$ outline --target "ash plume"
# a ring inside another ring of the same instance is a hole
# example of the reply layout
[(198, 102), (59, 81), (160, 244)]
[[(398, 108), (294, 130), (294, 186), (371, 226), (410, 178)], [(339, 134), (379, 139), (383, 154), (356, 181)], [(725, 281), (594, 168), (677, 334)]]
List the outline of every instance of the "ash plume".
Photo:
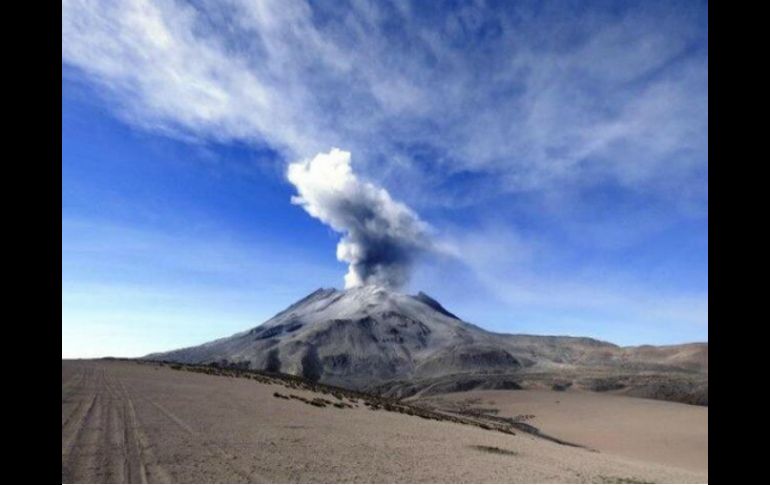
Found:
[(386, 190), (371, 183), (359, 180), (351, 169), (351, 153), (334, 148), (328, 153), (319, 153), (313, 158), (289, 164), (287, 174), (288, 180), (296, 187), (298, 195), (292, 197), (292, 203), (303, 207), (307, 213), (323, 222), (343, 235), (337, 247), (337, 259), (350, 264), (345, 278), (345, 288), (367, 285), (379, 285), (397, 289), (406, 283), (414, 259), (420, 252), (429, 248), (428, 227), (412, 210), (402, 203), (394, 201)]

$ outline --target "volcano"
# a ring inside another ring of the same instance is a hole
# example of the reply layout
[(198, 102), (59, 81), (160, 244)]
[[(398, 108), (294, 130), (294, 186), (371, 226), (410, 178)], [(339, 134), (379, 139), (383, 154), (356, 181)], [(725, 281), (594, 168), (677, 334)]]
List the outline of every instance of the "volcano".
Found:
[(345, 290), (319, 289), (290, 306), (259, 326), (234, 335), (197, 346), (148, 355), (145, 359), (194, 364), (207, 364), (297, 375), (309, 380), (398, 397), (475, 389), (551, 388), (560, 391), (571, 387), (707, 405), (708, 381), (708, 343), (698, 343), (670, 346), (623, 347), (590, 338), (557, 336), (517, 335), (494, 333), (462, 320), (426, 294), (409, 295), (370, 285)]

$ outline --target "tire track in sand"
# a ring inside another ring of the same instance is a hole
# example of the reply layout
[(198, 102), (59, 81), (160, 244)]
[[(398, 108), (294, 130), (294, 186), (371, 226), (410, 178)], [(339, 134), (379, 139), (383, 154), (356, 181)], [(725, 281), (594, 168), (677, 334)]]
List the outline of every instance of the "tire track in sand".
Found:
[[(65, 434), (65, 430), (75, 417), (77, 422), (83, 418), (83, 412), (84, 406), (89, 407), (93, 404), (93, 399), (89, 400), (89, 396), (80, 396), (80, 398), (74, 399), (78, 402), (73, 406), (69, 406), (72, 397), (84, 393), (80, 392), (82, 388), (87, 388), (86, 383), (91, 370), (87, 368), (81, 368), (80, 375), (76, 383), (73, 382), (75, 377), (63, 385), (62, 408), (63, 413), (62, 428), (63, 440)], [(64, 413), (67, 406), (72, 408), (66, 418), (64, 418)], [(65, 388), (67, 395), (65, 396)]]
[(84, 376), (88, 370), (87, 368), (79, 367), (72, 377), (65, 382), (62, 383), (62, 401), (64, 402), (68, 400), (73, 394), (76, 390), (79, 385), (83, 380)]
[(102, 481), (93, 475), (98, 475), (98, 466), (96, 462), (101, 440), (100, 435), (104, 427), (103, 396), (97, 392), (92, 399), (91, 403), (83, 416), (72, 429), (72, 436), (63, 447), (62, 468), (63, 481), (67, 478), (74, 482), (91, 481)]
[(146, 483), (150, 480), (163, 483), (172, 482), (171, 478), (157, 463), (148, 448), (148, 444), (135, 413), (131, 399), (118, 379), (110, 373), (106, 365), (95, 369), (85, 369), (83, 378), (71, 392), (79, 400), (71, 413), (62, 420), (62, 482)]
[(123, 397), (118, 394), (109, 383), (109, 379), (107, 379), (105, 373), (105, 389), (110, 396), (109, 405), (109, 417), (107, 430), (104, 434), (103, 450), (107, 454), (108, 468), (112, 481), (120, 483), (132, 483), (129, 468), (128, 447), (128, 443), (126, 439), (127, 428), (123, 406)]
[(123, 382), (118, 377), (111, 377), (115, 384), (110, 384), (108, 379), (105, 383), (108, 389), (116, 397), (116, 410), (120, 417), (120, 430), (118, 447), (121, 451), (122, 474), (126, 483), (147, 483), (151, 481), (162, 483), (168, 483), (173, 481), (169, 473), (159, 463), (152, 451), (152, 447), (137, 416), (133, 401)]
[(268, 482), (264, 478), (246, 470), (236, 465), (225, 449), (204, 439), (202, 435), (196, 431), (187, 423), (175, 414), (160, 404), (150, 399), (144, 399), (152, 405), (163, 415), (186, 433), (195, 439), (199, 444), (210, 452), (211, 456), (218, 456), (220, 461), (239, 476), (247, 483), (264, 483)]
[(62, 428), (62, 457), (69, 455), (76, 440), (79, 434), (83, 432), (83, 426), (86, 420), (93, 414), (96, 403), (97, 393), (88, 391), (92, 388), (87, 384), (91, 377), (91, 372), (86, 371), (79, 387), (80, 389), (75, 389), (72, 394), (79, 395), (78, 403), (67, 417), (63, 419)]
[[(107, 365), (82, 367), (82, 377), (69, 379), (65, 384), (71, 399), (78, 400), (70, 413), (62, 418), (62, 483), (101, 483), (146, 483), (150, 482), (169, 483), (175, 481), (173, 475), (160, 464), (152, 450), (153, 446), (138, 417), (134, 399), (120, 376), (113, 373)], [(254, 482), (265, 482), (264, 478), (238, 464), (235, 455), (228, 453), (225, 448), (213, 443), (166, 407), (148, 397), (139, 397), (143, 401), (150, 404), (165, 420), (181, 430), (203, 449), (210, 458), (220, 463), (234, 474), (233, 481)]]
[(128, 483), (134, 482), (127, 471), (127, 461), (126, 444), (123, 438), (126, 429), (122, 412), (122, 396), (117, 394), (109, 383), (109, 379), (105, 371), (103, 383), (107, 395), (106, 402), (106, 412), (105, 427), (101, 433), (100, 450), (99, 475), (105, 482)]

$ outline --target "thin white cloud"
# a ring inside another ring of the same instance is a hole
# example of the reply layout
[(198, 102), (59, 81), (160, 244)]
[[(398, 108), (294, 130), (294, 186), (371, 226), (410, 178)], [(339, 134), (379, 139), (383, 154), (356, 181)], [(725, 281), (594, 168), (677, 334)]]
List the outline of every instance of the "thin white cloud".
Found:
[[(482, 293), (493, 296), (513, 312), (538, 312), (551, 318), (557, 315), (593, 315), (599, 318), (591, 323), (600, 331), (633, 322), (645, 322), (653, 328), (673, 325), (707, 333), (708, 319), (708, 293), (690, 286), (682, 287), (662, 279), (656, 283), (646, 280), (631, 267), (618, 267), (597, 262), (587, 264), (571, 255), (572, 246), (566, 247), (539, 235), (521, 233), (506, 225), (494, 222), (476, 227), (455, 227), (445, 232), (446, 242), (469, 272), (468, 276), (483, 288)], [(421, 269), (428, 273), (427, 277), (441, 286), (442, 272), (456, 272), (457, 268), (442, 268), (448, 261), (440, 261), (439, 267), (428, 265)], [(465, 293), (473, 295), (470, 282), (463, 277)]]
[[(575, 13), (574, 22), (564, 23), (558, 11), (535, 15), (527, 6), (514, 6), (515, 15), (503, 15), (477, 2), (451, 12), (426, 16), (410, 3), (355, 2), (348, 7), (299, 1), (224, 2), (128, 1), (63, 1), (63, 61), (103, 87), (121, 115), (142, 126), (208, 139), (267, 143), (282, 150), (287, 159), (307, 158), (334, 145), (353, 151), (365, 171), (387, 184), (417, 170), (424, 177), (437, 177), (411, 161), (415, 147), (428, 147), (442, 174), (466, 170), (495, 175), (499, 191), (537, 190), (559, 183), (591, 184), (603, 179), (652, 192), (669, 190), (672, 185), (688, 185), (702, 197), (705, 190), (707, 107), (707, 52), (689, 52), (703, 40), (704, 29), (676, 9), (649, 12), (641, 6), (616, 17), (603, 12)], [(431, 203), (429, 194), (420, 202)]]

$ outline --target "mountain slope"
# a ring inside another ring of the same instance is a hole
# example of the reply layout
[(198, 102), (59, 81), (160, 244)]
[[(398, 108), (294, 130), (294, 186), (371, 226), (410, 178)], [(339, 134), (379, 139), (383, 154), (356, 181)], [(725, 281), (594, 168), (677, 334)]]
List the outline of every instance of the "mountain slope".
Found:
[[(365, 286), (348, 290), (319, 289), (253, 329), (198, 346), (150, 355), (148, 359), (238, 366), (299, 375), (308, 379), (351, 388), (377, 390), (401, 397), (438, 386), (437, 391), (484, 387), (516, 387), (526, 379), (549, 383), (559, 376), (573, 376), (574, 381), (590, 375), (600, 379), (625, 373), (655, 372), (688, 376), (707, 376), (707, 344), (661, 347), (646, 346), (622, 348), (610, 343), (587, 338), (496, 334), (461, 320), (423, 292), (413, 297), (375, 286)], [(604, 385), (588, 382), (587, 387)]]

